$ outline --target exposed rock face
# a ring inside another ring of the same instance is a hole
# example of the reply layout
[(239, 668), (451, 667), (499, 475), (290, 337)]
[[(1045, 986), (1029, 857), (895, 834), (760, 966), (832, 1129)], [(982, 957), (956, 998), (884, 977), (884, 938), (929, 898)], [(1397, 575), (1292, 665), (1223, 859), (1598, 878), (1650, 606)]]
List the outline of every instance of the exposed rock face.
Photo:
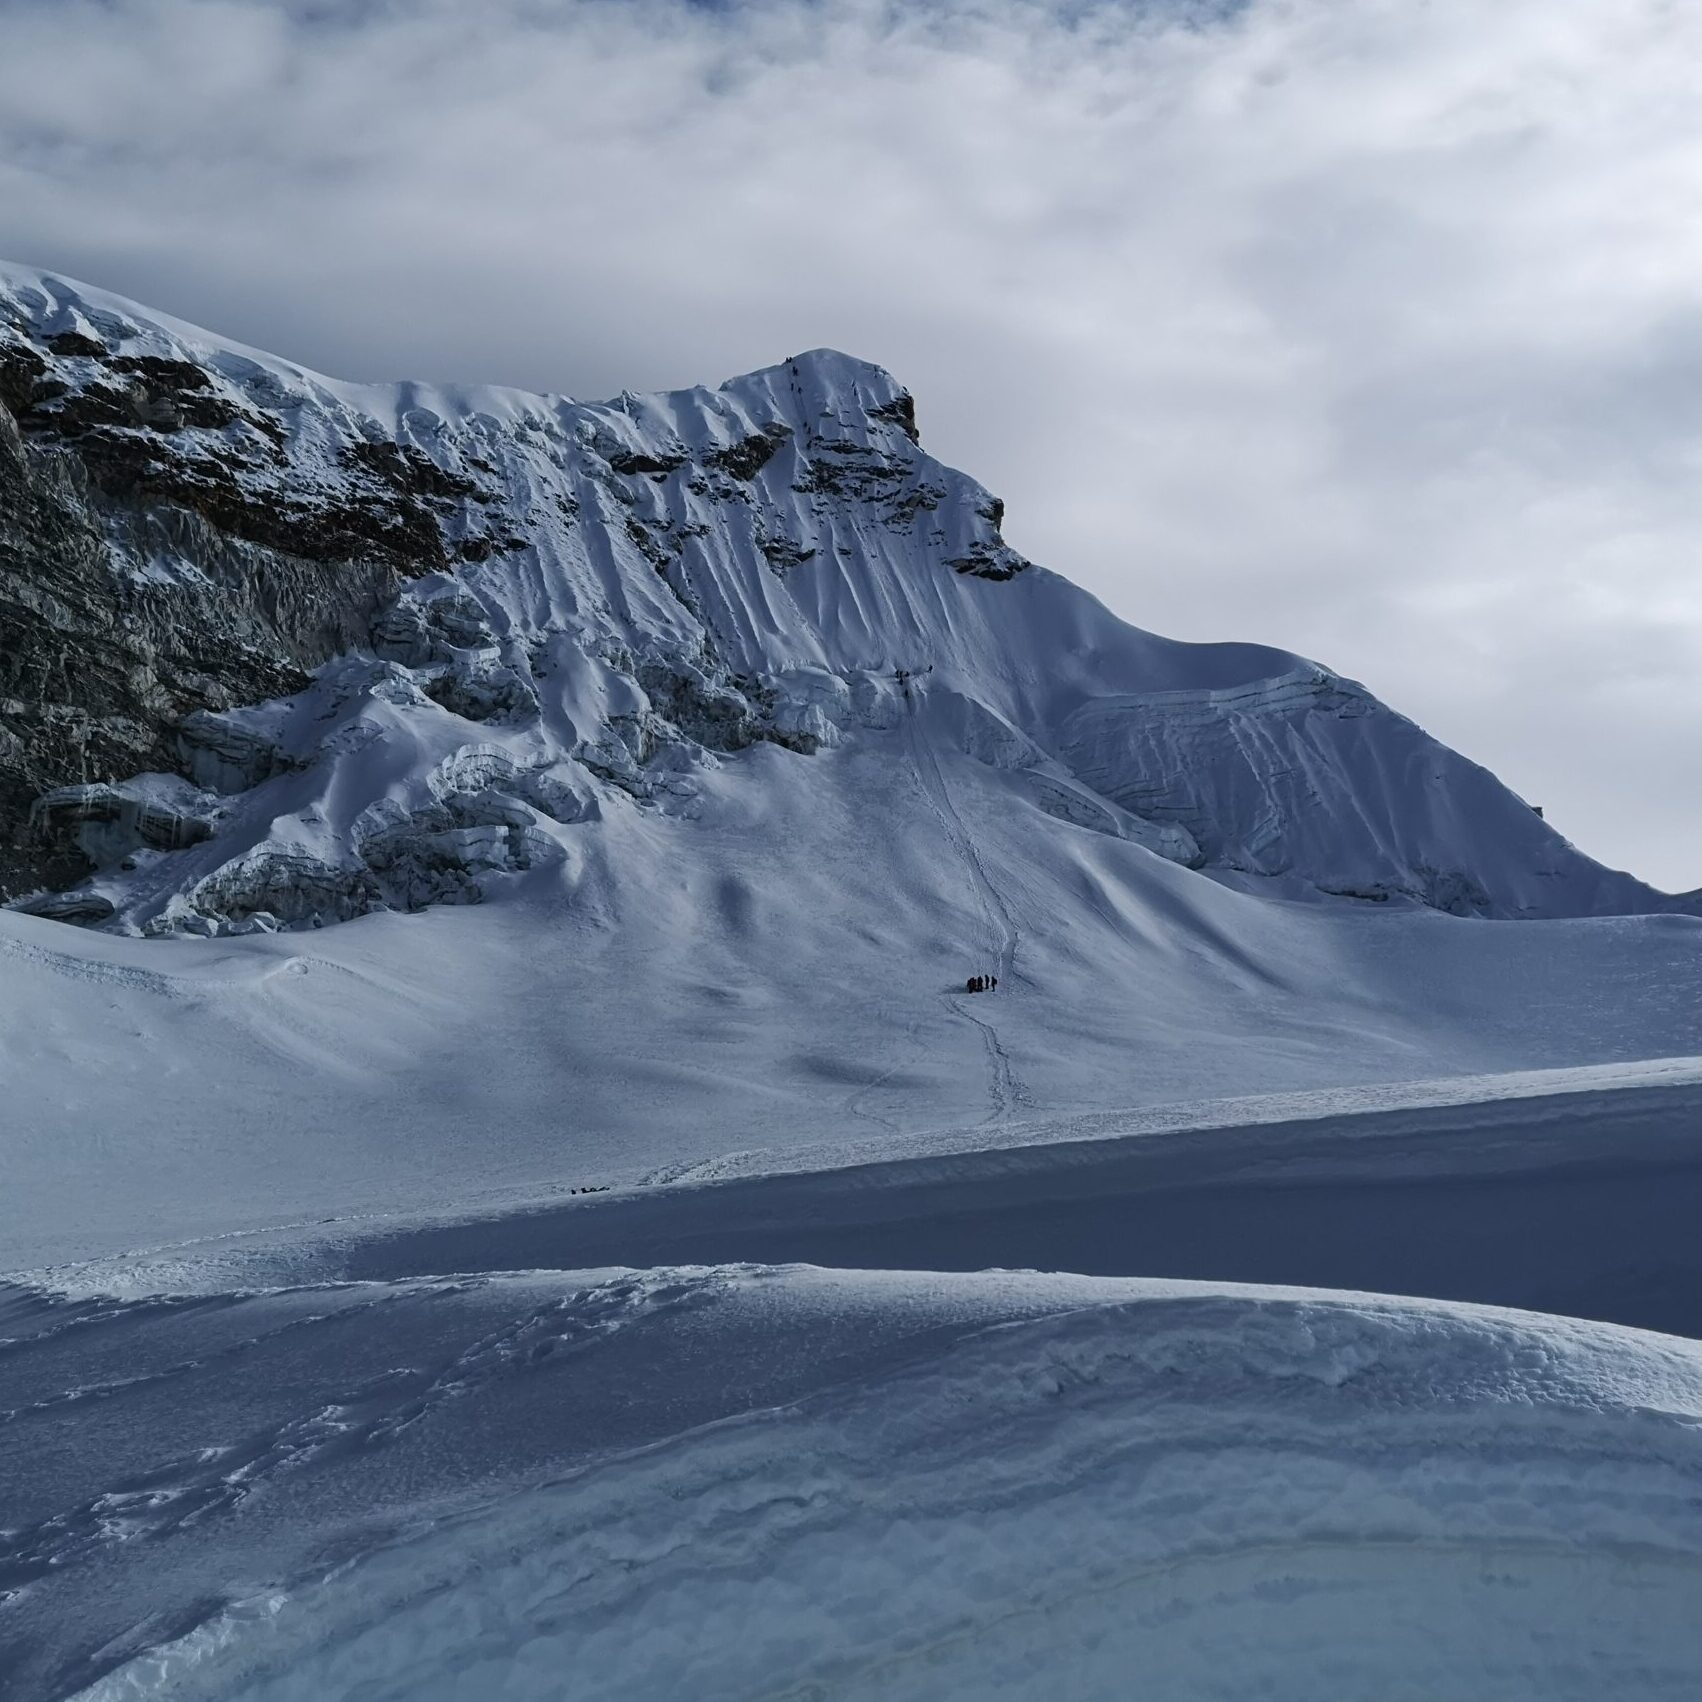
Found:
[(451, 486), (392, 456), (358, 459), (344, 488), (314, 497), (298, 479), (276, 408), (227, 394), (232, 387), (190, 360), (119, 352), (135, 339), (114, 323), (103, 338), (74, 330), (43, 335), (14, 305), (9, 322), (0, 321), (0, 896), (81, 878), (89, 866), (71, 837), (37, 830), (55, 818), (31, 813), (33, 800), (55, 787), (183, 766), (186, 717), (303, 689), (314, 666), (365, 638), (371, 619), (407, 578), (442, 564), (447, 550), (432, 507)]

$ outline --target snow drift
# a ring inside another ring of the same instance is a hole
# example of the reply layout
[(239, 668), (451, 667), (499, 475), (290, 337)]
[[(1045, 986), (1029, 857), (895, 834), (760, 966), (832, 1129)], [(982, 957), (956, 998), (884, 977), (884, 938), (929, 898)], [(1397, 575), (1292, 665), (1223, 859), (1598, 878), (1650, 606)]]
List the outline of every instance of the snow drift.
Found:
[[(1691, 1696), (1702, 1677), (1693, 1606), (1702, 1577), (1702, 1358), (1692, 1343), (1517, 1314), (1343, 1295), (998, 1275), (952, 1278), (745, 1269), (255, 1297), (179, 1323), (178, 1352), (212, 1331), (258, 1355), (249, 1402), (281, 1406), (260, 1368), (315, 1359), (289, 1333), (387, 1334), (391, 1366), (484, 1328), (432, 1378), (404, 1371), (293, 1426), (277, 1410), (244, 1449), (154, 1476), (151, 1498), (104, 1497), (104, 1513), (155, 1525), (180, 1597), (207, 1575), (267, 1536), (262, 1487), (281, 1476), (296, 1524), (347, 1531), (353, 1507), (381, 1523), (414, 1461), (445, 1486), (480, 1478), (480, 1506), (445, 1497), (428, 1522), (373, 1543), (317, 1586), (258, 1594), (94, 1683), (90, 1698), (561, 1697), (848, 1698), (1111, 1697), (1382, 1697)], [(190, 1515), (222, 1481), (238, 1510), (209, 1531)], [(106, 1575), (107, 1600), (136, 1587), (135, 1566)], [(528, 1478), (520, 1492), (490, 1479), (495, 1458)], [(208, 1424), (191, 1412), (174, 1420), (181, 1447)], [(692, 1375), (657, 1387), (659, 1367)]]

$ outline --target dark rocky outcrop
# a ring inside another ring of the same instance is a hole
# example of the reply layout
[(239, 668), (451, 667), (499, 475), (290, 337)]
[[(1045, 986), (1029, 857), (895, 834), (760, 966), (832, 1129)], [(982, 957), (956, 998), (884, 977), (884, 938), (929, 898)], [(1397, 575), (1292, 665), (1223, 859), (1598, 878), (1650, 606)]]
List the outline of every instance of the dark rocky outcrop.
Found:
[(661, 456), (640, 452), (619, 450), (609, 454), (609, 464), (612, 470), (623, 475), (648, 475), (654, 477), (664, 477), (686, 463), (687, 458), (684, 454)]
[(754, 478), (792, 436), (790, 428), (776, 421), (756, 433), (709, 455), (706, 459), (709, 466), (736, 479), (747, 481)]
[(914, 400), (909, 391), (903, 391), (889, 403), (873, 407), (869, 410), (871, 418), (895, 425), (906, 435), (913, 444), (921, 444), (916, 420)]
[(187, 716), (295, 692), (317, 663), (364, 640), (373, 617), (411, 576), (443, 565), (449, 556), (438, 509), (477, 497), (474, 485), (390, 444), (353, 455), (347, 480), (330, 496), (293, 484), (278, 422), (215, 391), (214, 379), (193, 363), (152, 356), (113, 356), (91, 337), (65, 332), (36, 347), (16, 337), (0, 341), (0, 898), (79, 879), (89, 866), (73, 840), (31, 829), (31, 805), (43, 792), (150, 770), (187, 770), (179, 729)]
[(953, 558), (949, 564), (957, 573), (996, 581), (1009, 580), (1031, 564), (1004, 546), (979, 543), (963, 556)]

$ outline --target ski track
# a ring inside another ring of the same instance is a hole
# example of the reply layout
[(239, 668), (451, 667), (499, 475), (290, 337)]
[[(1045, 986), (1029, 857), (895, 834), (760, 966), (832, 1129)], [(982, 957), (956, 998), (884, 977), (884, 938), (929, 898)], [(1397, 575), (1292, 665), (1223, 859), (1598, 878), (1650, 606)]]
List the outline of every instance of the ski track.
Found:
[[(903, 1068), (904, 1057), (900, 1056), (866, 1084), (851, 1094), (844, 1102), (843, 1109), (846, 1114), (875, 1124), (894, 1136), (902, 1135), (902, 1127), (897, 1121), (866, 1108), (865, 1101), (875, 1094)], [(913, 1020), (906, 1025), (906, 1033), (899, 1050), (906, 1056), (918, 1048), (919, 1021)]]

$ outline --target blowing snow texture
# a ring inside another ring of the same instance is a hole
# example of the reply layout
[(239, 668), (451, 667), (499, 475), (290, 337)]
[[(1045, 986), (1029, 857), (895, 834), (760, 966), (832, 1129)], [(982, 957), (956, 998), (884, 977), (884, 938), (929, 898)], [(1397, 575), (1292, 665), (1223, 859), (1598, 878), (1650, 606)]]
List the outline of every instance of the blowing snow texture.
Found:
[[(26, 1564), (65, 1567), (55, 1607), (72, 1607), (99, 1670), (143, 1636), (191, 1630), (96, 1681), (89, 1697), (272, 1702), (572, 1698), (930, 1702), (987, 1697), (1210, 1698), (1691, 1697), (1702, 1677), (1693, 1606), (1702, 1581), (1702, 1358), (1692, 1343), (1513, 1313), (1314, 1293), (994, 1274), (956, 1278), (731, 1268), (381, 1284), (135, 1305), (24, 1322), (24, 1372), (91, 1376), (108, 1448), (50, 1459), (77, 1511), (26, 1533)], [(197, 1592), (301, 1563), (323, 1545), (370, 1551), (294, 1596), (265, 1590), (209, 1619)], [(18, 1647), (45, 1686), (84, 1676), (36, 1640), (27, 1610)], [(136, 1351), (152, 1335), (159, 1377), (113, 1381), (115, 1344)], [(22, 1413), (21, 1449), (67, 1428), (64, 1404)], [(355, 1389), (348, 1362), (391, 1368)]]
[[(55, 277), (10, 267), (0, 277), (0, 449), (11, 461), (12, 506), (0, 519), (14, 701), (5, 764), (13, 870), (74, 885), (23, 900), (42, 915), (159, 932), (302, 926), (489, 895), (504, 875), (550, 868), (567, 887), (600, 814), (638, 809), (691, 814), (709, 772), (759, 741), (809, 755), (851, 742), (891, 749), (899, 720), (923, 707), (927, 744), (1015, 774), (1030, 809), (1271, 890), (1423, 903), (1459, 915), (1530, 916), (1649, 911), (1664, 900), (1581, 856), (1495, 781), (1344, 680), (1288, 654), (1243, 645), (1177, 646), (1125, 626), (1079, 590), (1018, 558), (999, 537), (1002, 504), (918, 447), (909, 396), (880, 368), (821, 350), (720, 386), (592, 405), (504, 390), (340, 384)], [(171, 771), (125, 776), (125, 752)], [(59, 777), (28, 809), (27, 787)]]

